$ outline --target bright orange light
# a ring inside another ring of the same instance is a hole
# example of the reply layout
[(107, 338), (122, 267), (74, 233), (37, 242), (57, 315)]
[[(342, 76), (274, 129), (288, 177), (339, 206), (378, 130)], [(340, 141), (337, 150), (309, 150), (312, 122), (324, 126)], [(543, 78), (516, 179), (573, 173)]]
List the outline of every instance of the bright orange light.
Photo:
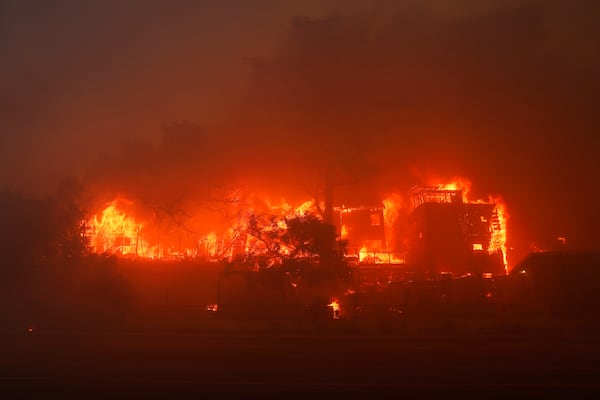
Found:
[[(448, 183), (434, 183), (430, 182), (431, 185), (441, 190), (450, 190), (454, 191), (459, 190), (462, 192), (462, 202), (465, 204), (493, 204), (494, 207), (490, 229), (491, 236), (490, 241), (487, 245), (487, 251), (491, 254), (498, 252), (502, 252), (503, 263), (505, 271), (508, 272), (507, 247), (507, 222), (509, 217), (507, 212), (506, 205), (500, 197), (489, 196), (488, 200), (471, 198), (471, 183), (467, 178), (458, 177), (453, 179)], [(475, 251), (479, 251), (484, 250), (485, 246), (481, 243), (474, 243), (471, 248)], [(482, 219), (482, 222), (487, 222), (486, 220)]]
[(470, 202), (469, 198), (469, 194), (471, 189), (472, 184), (468, 179), (461, 177), (455, 177), (449, 183), (441, 184), (437, 184), (438, 188), (444, 190), (454, 190), (454, 191), (458, 190), (462, 191), (462, 198), (464, 204)]
[(342, 225), (341, 226), (341, 231), (340, 235), (342, 239), (346, 239), (348, 236), (348, 229), (346, 225), (344, 224)]
[(358, 257), (359, 255), (359, 261), (362, 262), (366, 262), (367, 258), (368, 260), (368, 255), (369, 251), (366, 246), (363, 245), (360, 249), (359, 252)]
[[(320, 218), (318, 210), (323, 209), (310, 200), (294, 204), (283, 199), (276, 203), (256, 195), (249, 195), (246, 200), (228, 204), (227, 215), (235, 215), (236, 221), (227, 220), (221, 227), (210, 225), (210, 230), (197, 226), (185, 227), (185, 231), (178, 225), (165, 223), (165, 218), (150, 212), (143, 213), (137, 204), (135, 218), (132, 211), (134, 204), (130, 201), (120, 198), (109, 203), (88, 221), (88, 234), (93, 252), (154, 258), (173, 257), (202, 257), (215, 261), (234, 256), (247, 259), (251, 256), (273, 254), (266, 241), (249, 231), (250, 217), (259, 219), (261, 228), (266, 237), (283, 235), (287, 229), (287, 220), (299, 216), (314, 215)], [(401, 264), (405, 262), (406, 252), (410, 243), (407, 237), (393, 237), (405, 233), (406, 229), (399, 227), (414, 204), (407, 204), (400, 194), (391, 192), (383, 200), (383, 221), (378, 213), (374, 219), (372, 214), (368, 229), (377, 230), (377, 237), (362, 233), (360, 222), (356, 225), (350, 217), (347, 222), (340, 219), (340, 238), (358, 241), (348, 244), (353, 257), (358, 256), (360, 263), (381, 264)], [(508, 264), (506, 257), (506, 226), (508, 218), (505, 204), (498, 198), (490, 197), (487, 201), (470, 198), (471, 182), (464, 178), (457, 178), (448, 183), (429, 183), (434, 191), (461, 191), (463, 204), (482, 203), (494, 205), (493, 217), (482, 217), (481, 223), (490, 225), (490, 240), (477, 238), (471, 244), (473, 251), (487, 251), (491, 254), (501, 251), (505, 268)], [(426, 201), (453, 202), (457, 200), (458, 193), (444, 193), (444, 196), (432, 196)], [(292, 250), (280, 244), (277, 251), (280, 255), (292, 254)], [(340, 213), (350, 213), (359, 210), (342, 207)], [(145, 220), (138, 215), (148, 215)], [(376, 208), (379, 214), (382, 208)]]
[(340, 319), (341, 317), (341, 310), (339, 301), (335, 298), (332, 298), (330, 303), (327, 305), (332, 309), (332, 313), (333, 319)]
[(404, 208), (404, 204), (403, 200), (401, 196), (395, 193), (391, 193), (383, 200), (384, 208), (383, 212), (384, 214), (384, 223), (386, 242), (386, 248), (389, 249), (391, 248), (391, 244), (394, 241), (393, 228), (399, 215), (402, 208)]
[(491, 225), (492, 231), (491, 239), (488, 248), (488, 252), (491, 254), (498, 251), (502, 252), (504, 268), (507, 273), (508, 271), (507, 248), (507, 222), (509, 217), (507, 212), (505, 203), (503, 202), (501, 198), (494, 198), (495, 207)]
[(218, 311), (218, 304), (210, 304), (205, 307), (205, 311), (216, 312)]
[(119, 203), (130, 205), (132, 204), (128, 200), (120, 199), (108, 204), (106, 208), (102, 211), (100, 217), (96, 214), (89, 222), (89, 230), (90, 242), (93, 250), (98, 253), (127, 254), (133, 254), (138, 255), (142, 252), (148, 249), (147, 244), (140, 241), (140, 236), (143, 226), (132, 217), (128, 215), (119, 207)]

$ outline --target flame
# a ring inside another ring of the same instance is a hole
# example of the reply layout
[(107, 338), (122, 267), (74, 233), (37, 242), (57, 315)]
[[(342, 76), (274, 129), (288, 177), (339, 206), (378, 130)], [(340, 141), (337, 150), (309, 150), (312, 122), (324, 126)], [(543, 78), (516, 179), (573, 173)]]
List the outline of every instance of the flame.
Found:
[(341, 227), (340, 237), (343, 239), (347, 239), (348, 235), (348, 227), (344, 224), (342, 224)]
[(505, 204), (500, 197), (494, 199), (495, 206), (493, 220), (491, 225), (492, 233), (490, 242), (488, 246), (488, 252), (491, 254), (498, 251), (502, 252), (504, 268), (507, 273), (508, 271), (507, 248), (507, 222), (509, 217), (507, 212)]
[(309, 200), (303, 203), (299, 206), (294, 209), (294, 214), (297, 215), (304, 216), (308, 214), (314, 214), (315, 212), (315, 205), (314, 201), (310, 200)]
[(463, 177), (455, 177), (449, 183), (439, 184), (433, 184), (442, 190), (454, 190), (452, 191), (460, 190), (462, 193), (462, 197), (463, 203), (468, 203), (474, 201), (469, 199), (469, 195), (471, 190), (472, 185), (471, 181)]
[(359, 258), (359, 261), (362, 263), (367, 261), (369, 250), (366, 246), (363, 245), (360, 249), (358, 254)]
[[(490, 242), (487, 247), (488, 253), (492, 254), (499, 251), (502, 253), (504, 269), (508, 273), (507, 244), (507, 227), (508, 215), (505, 202), (499, 197), (495, 197), (489, 196), (488, 200), (480, 199), (475, 199), (470, 196), (472, 184), (468, 179), (461, 177), (456, 177), (450, 183), (434, 185), (443, 190), (461, 190), (463, 203), (468, 204), (477, 204), (490, 203), (495, 205), (491, 225), (491, 237)], [(483, 244), (473, 244), (473, 250), (483, 250)]]
[(126, 200), (120, 199), (112, 202), (102, 211), (100, 217), (96, 215), (90, 220), (88, 233), (91, 238), (90, 243), (95, 252), (101, 253), (138, 254), (148, 248), (147, 243), (140, 241), (140, 235), (143, 225), (120, 209), (119, 203), (132, 204)]
[[(487, 245), (487, 250), (489, 254), (493, 254), (497, 252), (501, 252), (505, 272), (508, 272), (507, 245), (507, 227), (508, 215), (506, 205), (500, 197), (489, 196), (487, 200), (475, 198), (471, 197), (471, 183), (468, 179), (461, 177), (457, 177), (446, 183), (435, 182), (430, 180), (429, 185), (436, 190), (447, 191), (455, 191), (460, 190), (462, 194), (462, 200), (463, 204), (494, 204), (494, 209), (492, 215), (492, 220), (490, 223), (490, 230), (491, 236), (490, 241)], [(448, 195), (435, 195), (427, 197), (427, 201), (448, 202)], [(484, 243), (471, 243), (472, 251), (478, 251), (485, 250)]]
[(211, 232), (206, 235), (202, 237), (200, 241), (204, 248), (203, 250), (210, 256), (213, 257), (217, 255), (218, 247), (217, 240), (217, 236), (215, 232)]
[[(214, 261), (229, 257), (247, 258), (256, 255), (265, 255), (270, 252), (264, 241), (251, 235), (248, 231), (251, 216), (259, 216), (264, 219), (264, 231), (270, 234), (280, 234), (287, 229), (286, 219), (300, 216), (313, 215), (319, 216), (315, 201), (311, 200), (293, 204), (283, 199), (276, 203), (253, 194), (228, 204), (227, 216), (235, 215), (235, 220), (229, 219), (219, 229), (217, 224), (210, 225), (210, 230), (197, 226), (184, 232), (159, 223), (160, 218), (155, 216), (145, 220), (136, 219), (129, 210), (133, 209), (133, 202), (119, 198), (106, 205), (103, 210), (90, 218), (88, 234), (93, 251), (152, 258), (175, 257), (203, 257)], [(405, 253), (394, 253), (394, 243), (401, 242), (408, 247), (409, 239), (404, 237), (393, 237), (404, 231), (396, 227), (404, 218), (402, 212), (412, 208), (399, 193), (390, 192), (383, 199), (383, 219), (384, 237), (376, 240), (364, 240), (356, 226), (340, 222), (340, 238), (361, 237), (359, 243), (349, 243), (350, 255), (358, 258), (360, 263), (381, 264), (405, 264)], [(482, 203), (494, 204), (493, 218), (490, 222), (490, 243), (480, 242), (469, 244), (474, 251), (502, 252), (504, 267), (508, 268), (506, 243), (508, 214), (505, 203), (499, 198), (484, 200), (471, 198), (471, 182), (464, 178), (456, 178), (447, 183), (429, 183), (433, 190), (461, 191), (464, 204)], [(446, 202), (456, 200), (455, 193), (429, 196), (426, 201)], [(281, 255), (290, 254), (292, 250), (282, 246), (278, 250)], [(341, 207), (341, 212), (354, 212), (359, 209)], [(182, 240), (182, 234), (188, 235)]]
[(402, 208), (404, 208), (404, 204), (403, 200), (401, 196), (395, 193), (391, 193), (383, 200), (384, 208), (383, 212), (384, 216), (384, 223), (386, 242), (386, 248), (390, 249), (393, 242), (394, 238), (393, 228)]
[(328, 305), (332, 310), (332, 315), (333, 319), (340, 319), (341, 317), (341, 310), (339, 301), (336, 298), (332, 298), (329, 304)]
[(399, 254), (389, 251), (382, 250), (381, 248), (370, 243), (368, 244), (363, 244), (358, 253), (359, 262), (366, 264), (404, 264), (405, 262), (404, 258), (400, 257)]

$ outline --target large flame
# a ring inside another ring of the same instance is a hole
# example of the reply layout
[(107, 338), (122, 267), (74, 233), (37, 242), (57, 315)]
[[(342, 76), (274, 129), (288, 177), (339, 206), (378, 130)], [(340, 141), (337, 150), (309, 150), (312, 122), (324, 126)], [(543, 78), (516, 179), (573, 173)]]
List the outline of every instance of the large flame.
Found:
[(489, 253), (491, 254), (498, 251), (502, 252), (505, 271), (508, 272), (507, 247), (507, 222), (509, 217), (506, 210), (506, 206), (502, 199), (498, 197), (494, 199), (495, 206), (492, 224), (492, 236), (488, 248)]
[[(287, 230), (286, 219), (299, 216), (317, 215), (322, 206), (317, 207), (312, 200), (305, 201), (295, 206), (284, 200), (273, 202), (252, 194), (250, 202), (235, 203), (237, 220), (228, 222), (220, 231), (215, 225), (205, 232), (201, 226), (185, 232), (186, 240), (176, 239), (174, 229), (167, 229), (153, 220), (137, 220), (130, 211), (134, 205), (131, 201), (121, 198), (107, 204), (103, 210), (90, 218), (89, 223), (90, 228), (88, 233), (93, 251), (153, 258), (178, 257), (202, 257), (212, 260), (241, 256), (245, 258), (251, 255), (260, 255), (268, 252), (265, 242), (249, 233), (249, 217), (260, 215), (265, 216), (264, 231), (274, 233)], [(404, 264), (406, 254), (393, 252), (393, 243), (406, 242), (405, 237), (395, 237), (397, 223), (407, 223), (398, 217), (403, 210), (411, 210), (400, 194), (391, 192), (382, 201), (383, 222), (385, 233), (385, 241), (376, 238), (356, 243), (349, 243), (349, 248), (354, 250), (355, 254), (348, 254), (357, 258), (361, 263), (378, 264)], [(429, 186), (443, 194), (428, 197), (428, 201), (447, 202), (451, 199), (442, 192), (452, 191), (453, 200), (460, 190), (463, 204), (494, 204), (494, 210), (489, 230), (491, 237), (489, 243), (472, 243), (472, 251), (486, 251), (490, 254), (501, 252), (505, 269), (508, 269), (507, 252), (507, 227), (508, 215), (505, 203), (498, 197), (490, 197), (486, 200), (471, 198), (471, 182), (461, 177), (445, 183), (429, 182)], [(338, 233), (341, 239), (348, 239), (357, 227), (340, 223)], [(289, 254), (290, 250), (282, 245), (278, 250), (280, 254)], [(343, 208), (342, 212), (354, 212), (354, 209)]]
[[(239, 213), (239, 218), (235, 223), (219, 232), (217, 230), (196, 234), (196, 239), (192, 240), (188, 247), (182, 246), (173, 247), (170, 243), (175, 242), (172, 230), (152, 234), (144, 227), (153, 226), (153, 231), (161, 227), (154, 221), (137, 221), (127, 210), (133, 208), (133, 202), (123, 198), (119, 198), (106, 205), (103, 210), (89, 219), (89, 227), (88, 234), (93, 252), (136, 256), (151, 258), (171, 258), (194, 257), (199, 256), (214, 260), (235, 256), (241, 254), (262, 254), (267, 250), (260, 240), (247, 234), (248, 219), (253, 210), (249, 209)], [(295, 207), (284, 201), (274, 204), (266, 201), (270, 222), (274, 225), (265, 225), (265, 231), (282, 230), (287, 229), (286, 218), (316, 213), (313, 201), (306, 201)], [(283, 247), (279, 250), (283, 254), (289, 253), (289, 249)]]
[(141, 255), (148, 248), (147, 243), (143, 242), (140, 236), (144, 224), (139, 223), (132, 217), (126, 214), (119, 205), (120, 203), (131, 204), (128, 200), (118, 199), (108, 204), (105, 209), (101, 212), (100, 216), (96, 215), (88, 222), (90, 241), (93, 250), (98, 253), (130, 254)]

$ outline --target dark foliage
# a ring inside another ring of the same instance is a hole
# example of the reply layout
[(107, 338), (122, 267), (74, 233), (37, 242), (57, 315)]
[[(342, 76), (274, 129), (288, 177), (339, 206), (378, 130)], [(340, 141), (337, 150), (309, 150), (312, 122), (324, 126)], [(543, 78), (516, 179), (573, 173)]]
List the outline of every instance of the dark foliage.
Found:
[(90, 254), (86, 236), (85, 214), (81, 200), (81, 185), (74, 179), (64, 180), (55, 195), (47, 198), (30, 198), (18, 193), (0, 192), (0, 303), (0, 315), (6, 323), (5, 328), (13, 326), (20, 328), (32, 324), (55, 328), (73, 326), (105, 325), (121, 321), (129, 306), (129, 291), (125, 280), (118, 274), (114, 258)]
[(251, 215), (249, 219), (248, 233), (264, 244), (267, 254), (267, 260), (258, 265), (263, 268), (268, 266), (272, 269), (289, 275), (294, 279), (299, 279), (313, 285), (349, 278), (350, 269), (344, 257), (348, 243), (337, 236), (336, 227), (311, 214), (296, 216), (283, 219), (284, 224), (280, 224), (278, 218), (273, 216), (268, 217), (257, 215)]

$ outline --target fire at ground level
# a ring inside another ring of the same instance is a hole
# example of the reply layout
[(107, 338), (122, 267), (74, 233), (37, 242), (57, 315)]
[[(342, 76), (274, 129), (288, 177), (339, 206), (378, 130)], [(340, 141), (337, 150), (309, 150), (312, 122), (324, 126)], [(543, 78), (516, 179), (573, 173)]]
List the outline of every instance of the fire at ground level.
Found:
[[(343, 205), (330, 209), (328, 221), (335, 226), (338, 241), (344, 241), (346, 261), (351, 264), (379, 264), (396, 265), (418, 270), (425, 276), (434, 277), (442, 273), (458, 276), (469, 274), (501, 275), (508, 271), (507, 228), (508, 217), (504, 203), (496, 197), (483, 200), (469, 198), (470, 183), (463, 181), (449, 184), (414, 187), (411, 192), (411, 203), (406, 205), (398, 195), (391, 195), (379, 205), (353, 207)], [(226, 212), (227, 216), (235, 215), (235, 221), (228, 221), (229, 228), (219, 234), (214, 231), (200, 236), (181, 221), (172, 226), (159, 226), (157, 219), (139, 222), (125, 209), (133, 207), (131, 202), (122, 200), (110, 203), (105, 209), (90, 220), (89, 238), (94, 252), (155, 259), (177, 258), (194, 258), (216, 260), (228, 259), (242, 261), (258, 268), (278, 264), (287, 259), (320, 256), (295, 243), (283, 240), (289, 236), (288, 224), (294, 219), (323, 219), (325, 205), (309, 201), (295, 208), (287, 204), (271, 206), (260, 212), (236, 200), (234, 209)]]

